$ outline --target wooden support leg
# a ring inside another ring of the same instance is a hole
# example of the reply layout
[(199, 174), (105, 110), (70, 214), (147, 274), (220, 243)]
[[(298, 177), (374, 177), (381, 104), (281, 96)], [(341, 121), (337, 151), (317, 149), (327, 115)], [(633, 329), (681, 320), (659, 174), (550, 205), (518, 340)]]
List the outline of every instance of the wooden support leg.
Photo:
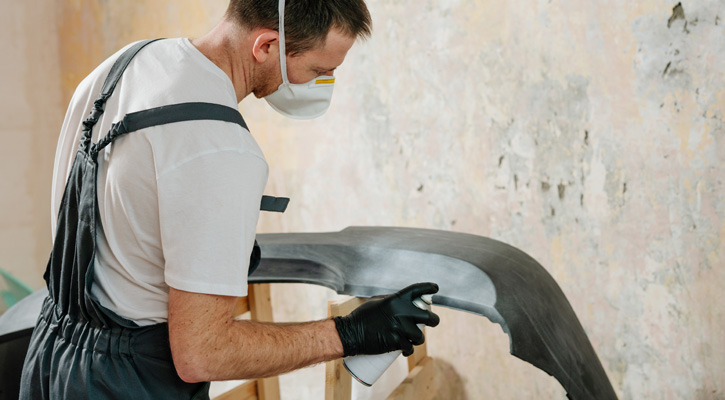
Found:
[[(414, 354), (408, 357), (407, 358), (409, 372), (412, 372), (415, 367), (421, 363), (423, 359), (427, 358), (427, 351), (426, 342), (421, 345), (414, 347)], [(425, 327), (422, 332), (425, 334)]]
[(352, 378), (345, 369), (342, 363), (342, 359), (326, 362), (325, 400), (347, 400), (351, 399), (351, 382)]
[[(248, 296), (239, 298), (235, 304), (234, 315), (238, 318), (249, 311), (253, 320), (272, 322), (273, 318), (271, 306), (270, 285), (266, 284), (255, 284), (248, 287)], [(277, 377), (248, 381), (214, 398), (214, 400), (279, 400), (280, 396), (279, 385)]]
[(235, 308), (234, 309), (233, 314), (235, 317), (239, 317), (248, 312), (249, 310), (249, 306), (248, 297), (240, 297), (235, 304)]
[(257, 381), (253, 380), (244, 383), (218, 396), (214, 397), (214, 400), (259, 400), (258, 394)]
[[(273, 322), (270, 286), (269, 284), (255, 284), (249, 286), (249, 294), (248, 298), (249, 304), (249, 308), (251, 315), (251, 319), (264, 322)], [(257, 387), (259, 400), (280, 400), (279, 378), (276, 376), (257, 380)]]
[[(350, 374), (346, 371), (341, 359), (337, 359), (326, 363), (325, 400), (349, 400), (351, 397), (351, 390), (352, 378)], [(353, 298), (343, 302), (328, 302), (328, 316), (331, 317), (347, 315), (365, 301), (360, 298)]]
[(432, 358), (426, 357), (417, 365), (413, 369), (400, 385), (391, 393), (387, 400), (427, 400), (434, 399), (437, 392), (434, 386), (434, 367)]

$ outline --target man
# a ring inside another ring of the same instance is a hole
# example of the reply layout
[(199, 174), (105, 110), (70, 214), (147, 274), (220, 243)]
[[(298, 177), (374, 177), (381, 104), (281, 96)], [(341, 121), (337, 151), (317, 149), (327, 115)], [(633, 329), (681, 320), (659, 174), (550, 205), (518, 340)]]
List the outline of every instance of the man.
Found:
[(267, 377), (343, 356), (359, 354), (376, 354), (402, 349), (407, 356), (424, 338), (415, 323), (438, 324), (438, 316), (411, 305), (414, 298), (437, 291), (435, 284), (417, 284), (381, 300), (370, 302), (343, 318), (297, 324), (275, 324), (233, 320), (232, 310), (237, 297), (246, 295), (246, 282), (260, 204), (269, 171), (264, 156), (239, 116), (188, 120), (132, 129), (129, 116), (159, 111), (171, 105), (208, 103), (228, 111), (249, 94), (266, 99), (274, 109), (290, 117), (307, 118), (322, 114), (328, 106), (335, 71), (356, 39), (370, 34), (371, 21), (363, 0), (281, 0), (232, 0), (223, 21), (205, 36), (195, 40), (177, 39), (135, 44), (105, 61), (78, 86), (68, 109), (58, 146), (53, 183), (54, 247), (46, 274), (50, 294), (43, 307), (23, 369), (20, 398), (208, 398), (208, 381)]

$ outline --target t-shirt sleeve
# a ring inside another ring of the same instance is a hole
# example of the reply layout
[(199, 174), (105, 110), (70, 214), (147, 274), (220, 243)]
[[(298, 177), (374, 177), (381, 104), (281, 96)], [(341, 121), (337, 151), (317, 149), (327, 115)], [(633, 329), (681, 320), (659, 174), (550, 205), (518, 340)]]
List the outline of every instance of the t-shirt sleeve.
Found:
[(268, 177), (268, 167), (264, 160), (251, 152), (232, 149), (203, 154), (182, 162), (157, 177), (160, 231), (165, 262), (165, 282), (176, 289), (192, 292), (218, 295), (247, 296), (247, 274), (259, 215), (261, 198)]

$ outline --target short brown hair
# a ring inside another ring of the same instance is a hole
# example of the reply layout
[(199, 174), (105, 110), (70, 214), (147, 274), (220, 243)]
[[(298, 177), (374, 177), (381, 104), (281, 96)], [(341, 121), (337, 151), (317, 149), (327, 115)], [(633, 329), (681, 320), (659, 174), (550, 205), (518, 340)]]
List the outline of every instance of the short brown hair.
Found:
[[(346, 35), (356, 38), (368, 37), (372, 29), (372, 24), (369, 12), (363, 0), (286, 0), (284, 25), (286, 50), (286, 54), (298, 54), (324, 44), (327, 35), (332, 27), (339, 29)], [(278, 30), (279, 15), (278, 10), (279, 0), (231, 0), (226, 15), (242, 26), (249, 29), (262, 28)]]

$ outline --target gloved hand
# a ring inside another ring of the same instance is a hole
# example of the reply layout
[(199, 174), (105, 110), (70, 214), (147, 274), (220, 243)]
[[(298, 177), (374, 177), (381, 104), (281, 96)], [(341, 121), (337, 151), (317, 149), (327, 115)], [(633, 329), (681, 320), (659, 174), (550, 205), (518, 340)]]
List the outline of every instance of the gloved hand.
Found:
[(434, 283), (418, 283), (407, 287), (395, 293), (376, 300), (372, 300), (365, 303), (346, 316), (333, 318), (342, 343), (345, 357), (360, 354), (381, 354), (401, 349), (406, 357), (413, 353), (413, 345), (421, 345), (424, 341), (424, 335), (415, 324), (424, 324), (430, 326), (437, 326), (440, 321), (439, 317), (433, 312), (421, 309), (413, 304), (413, 300), (425, 294), (432, 294), (438, 292), (438, 286)]

